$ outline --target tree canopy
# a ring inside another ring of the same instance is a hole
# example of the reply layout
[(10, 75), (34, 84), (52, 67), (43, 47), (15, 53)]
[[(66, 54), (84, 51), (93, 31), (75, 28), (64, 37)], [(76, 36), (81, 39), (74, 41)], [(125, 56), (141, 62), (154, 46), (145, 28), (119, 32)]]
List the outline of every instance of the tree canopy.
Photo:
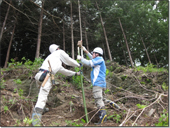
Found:
[[(150, 58), (151, 63), (160, 67), (169, 67), (168, 60), (168, 25), (169, 21), (168, 8), (168, 0), (147, 0), (149, 1), (142, 0), (138, 1), (126, 0), (121, 1), (119, 0), (102, 0), (97, 2), (99, 9), (96, 6), (96, 0), (81, 0), (80, 3), (83, 45), (91, 51), (96, 47), (101, 47), (104, 52), (104, 59), (109, 61), (109, 55), (104, 34), (104, 33), (100, 19), (100, 15), (101, 15), (106, 33), (111, 55), (114, 62), (118, 62), (120, 64), (130, 66), (130, 61), (125, 41), (126, 43), (127, 41), (134, 64), (135, 65), (140, 65), (144, 66), (149, 63)], [(58, 1), (54, 0), (43, 0), (45, 6), (42, 6), (42, 0), (11, 0), (2, 0), (0, 6), (1, 10), (0, 17), (1, 21), (0, 24), (1, 30), (5, 19), (9, 5), (10, 7), (9, 12), (0, 42), (1, 42), (1, 68), (4, 65), (8, 48), (12, 34), (13, 29), (16, 24), (15, 31), (12, 40), (12, 46), (11, 44), (9, 59), (17, 57), (19, 62), (24, 57), (31, 60), (35, 59), (38, 36), (38, 30), (41, 10), (43, 9), (40, 54), (40, 58), (45, 58), (49, 53), (49, 45), (54, 43), (60, 45), (60, 48), (65, 50), (71, 56), (73, 49), (75, 52), (75, 59), (77, 54), (77, 43), (80, 39), (80, 28), (78, 4), (78, 0), (62, 0)], [(71, 12), (70, 3), (72, 3), (73, 35), (74, 33), (74, 48), (72, 48), (71, 38), (71, 18), (70, 16)], [(119, 20), (120, 21), (126, 37), (126, 41), (121, 29)], [(88, 39), (88, 47), (86, 42)], [(63, 42), (64, 38), (65, 45)]]

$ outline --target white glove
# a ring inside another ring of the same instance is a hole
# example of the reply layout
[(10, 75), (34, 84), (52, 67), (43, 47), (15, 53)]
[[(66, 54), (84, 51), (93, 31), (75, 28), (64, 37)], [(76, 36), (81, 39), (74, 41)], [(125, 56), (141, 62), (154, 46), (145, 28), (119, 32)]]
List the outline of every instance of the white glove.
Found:
[(82, 51), (87, 51), (87, 50), (84, 46), (80, 47), (84, 50)]
[(81, 56), (79, 55), (77, 55), (77, 59), (80, 60), (81, 60)]
[(76, 75), (80, 75), (80, 72), (76, 72)]

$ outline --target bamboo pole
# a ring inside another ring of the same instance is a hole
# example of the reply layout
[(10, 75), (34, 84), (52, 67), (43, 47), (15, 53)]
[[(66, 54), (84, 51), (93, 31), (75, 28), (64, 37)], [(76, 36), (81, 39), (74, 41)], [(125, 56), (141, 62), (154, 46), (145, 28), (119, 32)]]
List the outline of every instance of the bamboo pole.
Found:
[[(88, 114), (86, 104), (85, 96), (83, 84), (83, 76), (82, 72), (83, 68), (84, 67), (80, 66), (80, 72), (81, 86), (82, 90), (83, 102), (85, 113), (86, 119), (87, 124), (88, 122)], [(80, 15), (81, 17), (80, 8), (80, 4), (79, 0), (78, 1), (79, 15), (80, 28), (80, 32), (81, 44), (82, 42), (82, 31), (81, 22), (81, 18)], [(81, 48), (81, 55), (83, 58), (83, 51)], [(78, 56), (79, 54), (80, 56), (80, 51), (79, 50), (80, 50), (78, 46)], [(81, 45), (82, 47), (82, 44)]]

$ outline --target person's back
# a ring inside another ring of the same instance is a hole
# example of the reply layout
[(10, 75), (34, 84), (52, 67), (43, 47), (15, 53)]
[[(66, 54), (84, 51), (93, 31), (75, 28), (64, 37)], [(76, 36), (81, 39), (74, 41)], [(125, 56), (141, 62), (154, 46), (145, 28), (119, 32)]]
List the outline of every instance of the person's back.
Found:
[(49, 55), (47, 57), (42, 64), (41, 68), (40, 66), (41, 69), (50, 70), (48, 69), (49, 65), (48, 61), (49, 59), (52, 69), (53, 73), (55, 74), (58, 70), (60, 66), (62, 63), (60, 60), (60, 51), (62, 50), (59, 50), (55, 51)]
[[(62, 66), (62, 62), (70, 66), (79, 67), (80, 65), (77, 61), (69, 57), (69, 55), (64, 51), (60, 49), (59, 50), (59, 46), (55, 44), (51, 44), (53, 45), (50, 45), (49, 50), (51, 54), (47, 56), (47, 57), (42, 64), (43, 65), (39, 68), (39, 72), (35, 75), (35, 79), (37, 84), (37, 87), (40, 87), (40, 90), (38, 95), (38, 99), (34, 108), (33, 107), (32, 120), (32, 125), (34, 126), (38, 125), (39, 127), (41, 123), (41, 119), (44, 107), (45, 107), (47, 99), (47, 97), (52, 87), (51, 75), (49, 78), (47, 76), (47, 81), (46, 81), (44, 86), (41, 86), (42, 82), (43, 82), (47, 75), (47, 72), (49, 72), (49, 69), (48, 69), (50, 66), (51, 65), (53, 75), (54, 74), (58, 73), (56, 72), (62, 73), (62, 74), (67, 76), (80, 75), (80, 73), (78, 72), (76, 72), (66, 69)], [(50, 63), (50, 65), (49, 66), (48, 60)]]
[(78, 66), (78, 64), (74, 59), (70, 58), (68, 54), (64, 51), (60, 49), (57, 50), (53, 52), (49, 55), (47, 57), (44, 61), (41, 67), (40, 68), (47, 70), (48, 70), (49, 65), (48, 62), (49, 59), (52, 69), (52, 70), (54, 74), (59, 70), (60, 70), (61, 66), (62, 66), (62, 62), (67, 65), (72, 66)]

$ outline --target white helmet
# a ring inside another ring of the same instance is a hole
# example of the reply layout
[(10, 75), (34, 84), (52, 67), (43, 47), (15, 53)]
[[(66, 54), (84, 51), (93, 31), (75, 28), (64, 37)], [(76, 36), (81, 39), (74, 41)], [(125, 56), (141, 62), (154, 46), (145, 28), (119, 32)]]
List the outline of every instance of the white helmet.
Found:
[(49, 50), (52, 54), (58, 47), (59, 49), (59, 45), (53, 44), (51, 45), (50, 45)]
[(103, 55), (103, 50), (99, 47), (97, 47), (92, 51), (98, 53), (102, 55)]

